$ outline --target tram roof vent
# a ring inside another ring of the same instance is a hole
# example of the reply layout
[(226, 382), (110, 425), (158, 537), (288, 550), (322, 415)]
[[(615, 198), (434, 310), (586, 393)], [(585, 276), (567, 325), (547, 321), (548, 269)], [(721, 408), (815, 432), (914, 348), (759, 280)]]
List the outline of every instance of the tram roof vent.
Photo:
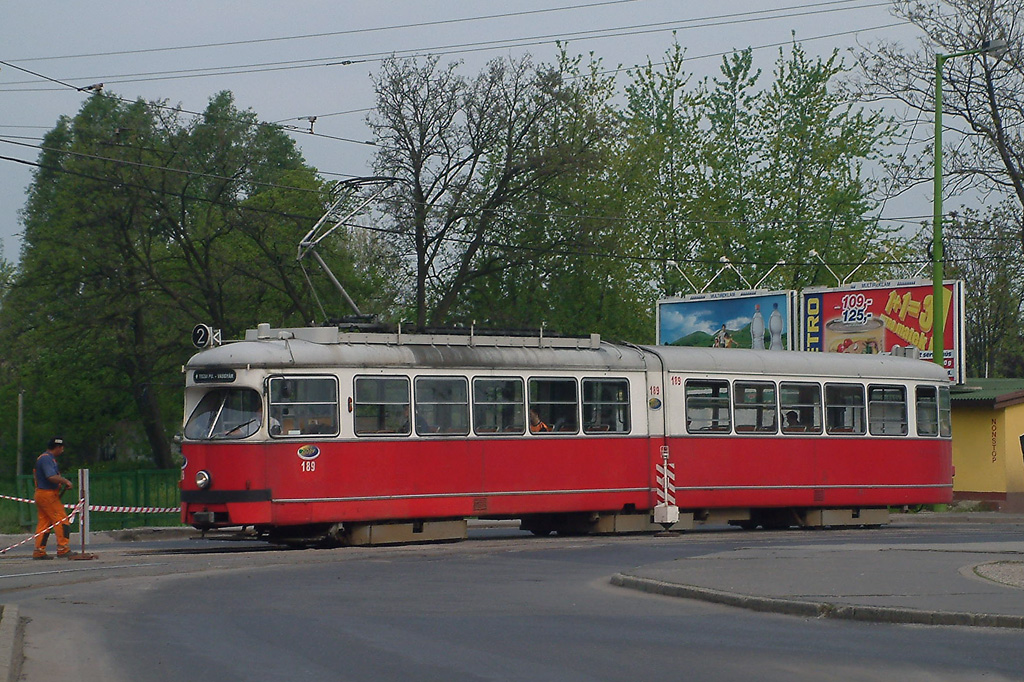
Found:
[(580, 337), (481, 332), (461, 333), (460, 329), (447, 332), (420, 333), (388, 332), (340, 332), (338, 326), (272, 329), (269, 324), (261, 324), (254, 330), (246, 330), (246, 341), (262, 340), (295, 339), (321, 344), (339, 344), (421, 345), (488, 347), (584, 349), (597, 349), (602, 345), (599, 333)]
[(339, 343), (338, 327), (281, 328), (274, 329), (268, 324), (262, 323), (255, 329), (246, 330), (245, 341), (264, 340), (285, 340), (293, 338), (321, 344)]

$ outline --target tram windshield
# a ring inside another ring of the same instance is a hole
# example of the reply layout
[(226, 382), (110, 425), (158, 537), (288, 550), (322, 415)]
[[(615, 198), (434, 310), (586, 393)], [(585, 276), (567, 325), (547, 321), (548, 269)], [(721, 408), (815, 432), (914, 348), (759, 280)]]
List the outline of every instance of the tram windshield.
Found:
[(236, 439), (249, 437), (259, 431), (262, 423), (262, 402), (259, 393), (251, 389), (214, 389), (203, 397), (187, 422), (185, 428), (185, 437), (192, 440), (219, 439)]

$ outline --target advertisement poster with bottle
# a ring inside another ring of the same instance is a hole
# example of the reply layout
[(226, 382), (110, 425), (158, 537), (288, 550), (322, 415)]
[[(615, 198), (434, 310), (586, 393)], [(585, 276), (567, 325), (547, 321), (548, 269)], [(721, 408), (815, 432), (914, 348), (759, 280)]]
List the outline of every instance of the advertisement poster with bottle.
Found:
[[(859, 283), (836, 289), (825, 288), (804, 290), (800, 297), (800, 317), (802, 325), (802, 350), (862, 354), (886, 353), (917, 356), (923, 360), (932, 361), (934, 326), (933, 287), (930, 280), (895, 281)], [(962, 281), (944, 282), (943, 311), (944, 333), (944, 366), (951, 381), (960, 383), (964, 381), (963, 294)]]
[(792, 291), (771, 292), (749, 290), (690, 295), (679, 298), (666, 299), (658, 301), (658, 344), (703, 347), (742, 348), (761, 350), (792, 350), (796, 344), (793, 321), (795, 317), (796, 293)]

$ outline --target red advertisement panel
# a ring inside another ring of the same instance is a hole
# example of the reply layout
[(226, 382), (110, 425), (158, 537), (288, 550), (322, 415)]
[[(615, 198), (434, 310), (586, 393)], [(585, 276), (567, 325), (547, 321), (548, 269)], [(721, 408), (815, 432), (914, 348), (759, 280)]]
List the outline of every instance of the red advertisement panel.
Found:
[[(836, 289), (807, 290), (801, 295), (801, 315), (803, 334), (803, 348), (810, 351), (870, 354), (900, 352), (908, 348), (919, 350), (921, 359), (931, 361), (933, 354), (934, 321), (933, 288), (930, 281), (910, 280), (903, 281), (862, 283)], [(963, 355), (962, 282), (946, 282), (943, 289), (944, 364), (951, 381), (963, 382)]]

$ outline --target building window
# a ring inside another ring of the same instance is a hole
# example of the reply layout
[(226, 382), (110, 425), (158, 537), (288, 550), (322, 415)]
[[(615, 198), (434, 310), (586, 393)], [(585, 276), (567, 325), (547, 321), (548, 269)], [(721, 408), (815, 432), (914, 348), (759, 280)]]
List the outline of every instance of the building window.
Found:
[(791, 382), (781, 382), (780, 387), (780, 404), (782, 416), (782, 433), (821, 433), (822, 427), (821, 386), (815, 383)]
[(411, 434), (410, 409), (410, 394), (409, 379), (405, 377), (356, 377), (355, 382), (354, 414), (356, 435), (366, 436), (385, 435), (407, 435)]
[(272, 435), (291, 436), (313, 434), (326, 434), (335, 435), (339, 434), (338, 409), (338, 386), (335, 377), (272, 377), (269, 381), (269, 407)]
[(480, 435), (492, 435), (513, 433), (524, 434), (526, 421), (525, 417), (524, 380), (517, 378), (476, 378), (473, 385), (473, 397), (474, 431)]
[(742, 382), (737, 381), (734, 385), (734, 409), (735, 429), (737, 433), (777, 433), (777, 397), (774, 383), (768, 382)]
[[(579, 432), (578, 416), (579, 410), (576, 380), (571, 378), (535, 378), (529, 380), (529, 400), (531, 431), (536, 433), (551, 432)], [(534, 420), (535, 415), (539, 423)]]
[(583, 412), (584, 424), (583, 429), (585, 433), (598, 433), (602, 432), (619, 433), (628, 433), (630, 429), (629, 385), (626, 379), (584, 379), (582, 383), (583, 387)]
[(417, 433), (423, 435), (467, 435), (469, 431), (469, 404), (467, 379), (460, 377), (450, 378), (418, 377), (415, 382), (415, 428)]
[(908, 414), (905, 388), (901, 386), (885, 386), (873, 385), (868, 387), (868, 408), (869, 430), (872, 435), (908, 435)]
[(864, 386), (857, 384), (825, 384), (826, 429), (829, 434), (860, 435), (865, 434), (865, 421)]
[(729, 385), (727, 381), (709, 380), (689, 380), (685, 386), (685, 407), (688, 432), (715, 433), (727, 433), (731, 431)]

